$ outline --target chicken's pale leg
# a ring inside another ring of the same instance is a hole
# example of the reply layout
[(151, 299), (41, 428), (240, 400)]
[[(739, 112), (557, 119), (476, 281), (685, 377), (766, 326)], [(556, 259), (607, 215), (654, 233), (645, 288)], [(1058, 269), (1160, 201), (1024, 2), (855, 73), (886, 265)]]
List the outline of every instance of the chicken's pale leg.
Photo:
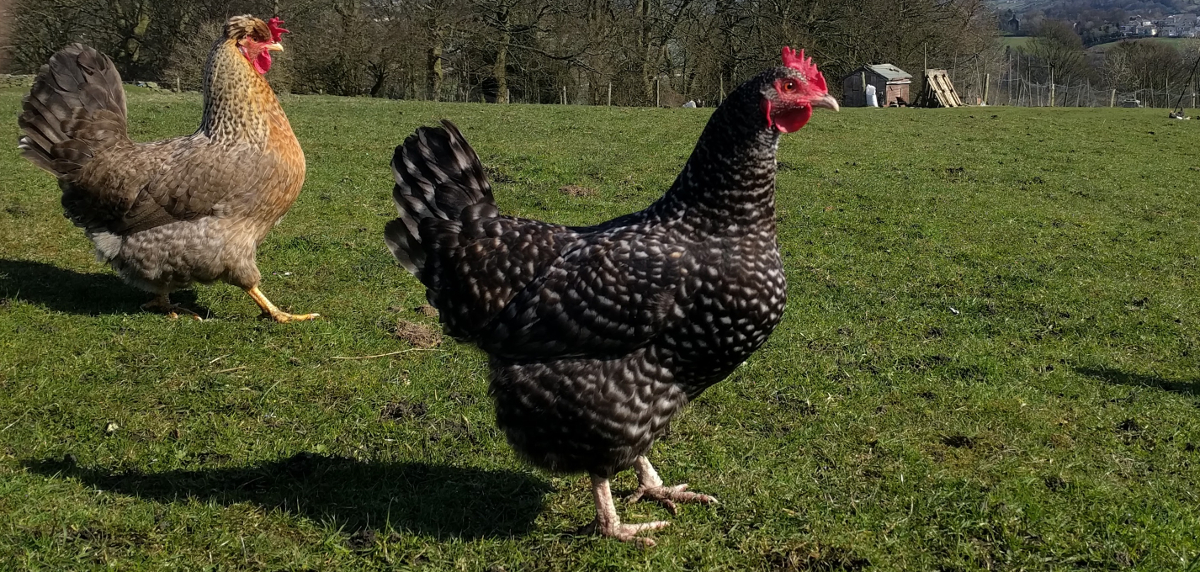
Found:
[(180, 314), (187, 315), (198, 321), (203, 321), (202, 317), (190, 310), (181, 306), (171, 303), (167, 294), (159, 294), (151, 301), (146, 303), (141, 306), (142, 310), (163, 313), (176, 320)]
[(688, 503), (711, 504), (717, 503), (717, 499), (713, 496), (687, 491), (687, 483), (666, 487), (654, 468), (645, 456), (639, 456), (635, 462), (634, 467), (639, 483), (638, 489), (628, 498), (628, 502), (632, 503), (643, 499), (657, 502), (667, 509), (672, 515), (677, 514), (676, 503)]
[(246, 290), (249, 295), (263, 311), (263, 317), (269, 317), (273, 319), (277, 322), (284, 323), (295, 321), (302, 321), (311, 320), (320, 317), (317, 313), (296, 315), (284, 312), (277, 307), (259, 290), (258, 285)]
[(592, 532), (628, 542), (637, 542), (645, 546), (654, 546), (655, 542), (651, 537), (637, 537), (639, 533), (664, 528), (671, 523), (664, 521), (658, 521), (636, 524), (622, 524), (618, 515), (612, 497), (608, 479), (592, 475), (592, 490), (596, 507), (596, 519), (585, 528), (585, 532)]

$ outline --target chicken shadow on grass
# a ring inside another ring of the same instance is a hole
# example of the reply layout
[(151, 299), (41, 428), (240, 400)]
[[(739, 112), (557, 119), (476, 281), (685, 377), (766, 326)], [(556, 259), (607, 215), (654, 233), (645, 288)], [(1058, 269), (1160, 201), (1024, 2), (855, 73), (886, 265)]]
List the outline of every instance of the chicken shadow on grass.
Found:
[(1111, 384), (1138, 387), (1152, 387), (1166, 391), (1194, 397), (1200, 397), (1200, 381), (1180, 381), (1170, 380), (1157, 376), (1132, 373), (1102, 366), (1094, 367), (1085, 367), (1077, 366), (1073, 369), (1078, 373)]
[(252, 466), (148, 473), (133, 471), (118, 473), (75, 465), (74, 458), (24, 461), (25, 467), (32, 472), (48, 476), (76, 479), (94, 489), (115, 492), (161, 503), (175, 503), (187, 498), (230, 505), (245, 502), (257, 504), (268, 511), (277, 509), (317, 521), (328, 521), (348, 532), (390, 529), (441, 538), (504, 538), (529, 532), (552, 486), (535, 475), (515, 471), (474, 469), (423, 463), (369, 463), (347, 458), (301, 453), (288, 458)]
[[(83, 273), (35, 261), (0, 259), (0, 299), (14, 299), (44, 306), (50, 310), (81, 315), (92, 315), (130, 313), (142, 313), (141, 305), (151, 300), (152, 296), (124, 283), (121, 279), (110, 271)], [(209, 310), (196, 304), (196, 292), (189, 290), (172, 293), (172, 301), (192, 310), (203, 316), (210, 315)]]

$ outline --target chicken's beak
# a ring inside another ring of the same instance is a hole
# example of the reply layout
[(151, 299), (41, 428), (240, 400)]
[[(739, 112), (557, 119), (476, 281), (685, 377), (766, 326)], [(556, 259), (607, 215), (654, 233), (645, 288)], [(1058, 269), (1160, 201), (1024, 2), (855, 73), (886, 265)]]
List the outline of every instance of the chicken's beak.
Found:
[(824, 96), (811, 101), (810, 104), (813, 108), (825, 108), (837, 112), (841, 108), (835, 98), (828, 94)]
[(266, 46), (266, 51), (275, 51), (280, 52), (285, 51), (283, 47), (280, 43), (276, 42), (277, 43), (272, 43)]

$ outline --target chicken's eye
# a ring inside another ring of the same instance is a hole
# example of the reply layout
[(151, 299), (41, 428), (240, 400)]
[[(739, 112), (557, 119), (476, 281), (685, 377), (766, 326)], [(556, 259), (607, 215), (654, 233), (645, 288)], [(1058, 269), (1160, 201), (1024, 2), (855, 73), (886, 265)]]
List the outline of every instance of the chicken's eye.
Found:
[(794, 92), (797, 88), (797, 82), (793, 80), (788, 80), (784, 82), (782, 87), (783, 91), (789, 93)]

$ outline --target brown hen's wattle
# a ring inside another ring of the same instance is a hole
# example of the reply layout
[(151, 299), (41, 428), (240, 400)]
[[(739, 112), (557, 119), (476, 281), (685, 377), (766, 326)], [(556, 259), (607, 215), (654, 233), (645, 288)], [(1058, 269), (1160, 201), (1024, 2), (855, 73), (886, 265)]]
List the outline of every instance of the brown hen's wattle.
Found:
[(55, 54), (39, 72), (18, 121), (23, 133), (18, 143), (23, 155), (58, 178), (65, 215), (94, 242), (98, 259), (110, 264), (128, 283), (157, 295), (145, 308), (196, 315), (169, 302), (167, 294), (196, 282), (223, 281), (245, 289), (268, 316), (280, 321), (312, 319), (317, 314), (295, 315), (280, 311), (257, 289), (261, 279), (255, 260), (257, 246), (297, 198), (305, 177), (304, 155), (272, 88), (247, 58), (278, 48), (278, 30), (251, 16), (232, 17), (207, 58), (204, 83), (204, 110), (200, 128), (192, 135), (148, 143), (135, 143), (128, 137), (125, 98), (121, 80), (110, 59), (90, 47), (74, 43)]
[(500, 215), (479, 159), (456, 127), (445, 121), (442, 128), (421, 128), (396, 149), (392, 163), (396, 184), (392, 194), (401, 216), (388, 224), (384, 236), (395, 257), (427, 287), (427, 295), (448, 333), (489, 353), (496, 420), (512, 446), (532, 464), (557, 472), (589, 472), (597, 507), (596, 530), (611, 537), (653, 543), (636, 535), (667, 523), (621, 524), (613, 506), (608, 479), (621, 470), (634, 467), (640, 482), (635, 498), (658, 501), (674, 511), (676, 502), (714, 503), (714, 498), (663, 484), (645, 455), (683, 406), (729, 374), (765, 342), (783, 315), (787, 287), (776, 240), (774, 192), (779, 117), (808, 116), (813, 106), (837, 109), (816, 69), (788, 66), (771, 69), (739, 87), (713, 114), (683, 171), (665, 195), (645, 210), (590, 227), (570, 227)]

